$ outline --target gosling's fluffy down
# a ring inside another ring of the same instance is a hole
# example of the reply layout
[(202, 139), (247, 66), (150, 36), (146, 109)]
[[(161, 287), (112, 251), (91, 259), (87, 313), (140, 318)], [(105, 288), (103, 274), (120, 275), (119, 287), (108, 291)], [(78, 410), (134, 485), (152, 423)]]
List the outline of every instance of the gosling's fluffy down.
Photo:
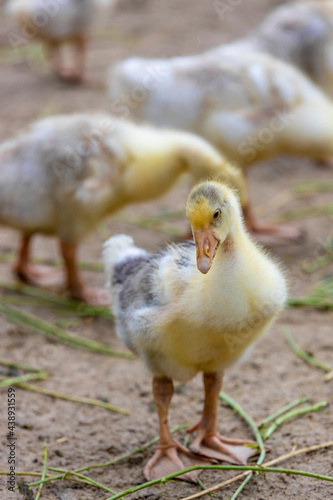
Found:
[[(153, 393), (160, 425), (160, 438), (157, 450), (144, 469), (146, 479), (151, 480), (202, 462), (202, 458), (241, 464), (256, 453), (248, 441), (226, 438), (218, 432), (218, 407), (224, 369), (236, 362), (267, 329), (283, 307), (286, 297), (286, 285), (283, 275), (271, 258), (254, 244), (244, 229), (239, 203), (233, 191), (221, 183), (211, 181), (195, 186), (188, 198), (186, 210), (192, 229), (195, 242), (170, 246), (152, 255), (134, 246), (131, 237), (120, 235), (111, 238), (104, 246), (104, 258), (108, 280), (113, 296), (113, 311), (116, 317), (118, 334), (130, 349), (139, 355), (153, 374)], [(168, 412), (173, 392), (173, 380), (186, 381), (202, 371), (205, 394), (202, 418), (192, 429), (198, 433), (188, 450), (171, 436), (168, 425)], [(181, 476), (195, 483), (198, 470)]]
[(189, 197), (187, 211), (194, 232), (205, 219), (205, 206), (221, 207), (221, 225), (209, 225), (220, 242), (210, 271), (204, 275), (199, 272), (196, 265), (196, 246), (192, 242), (169, 246), (154, 254), (149, 253), (134, 246), (132, 238), (122, 235), (112, 237), (104, 246), (104, 259), (107, 275), (107, 281), (111, 289), (113, 298), (113, 311), (116, 317), (118, 333), (127, 346), (142, 358), (155, 376), (163, 376), (181, 381), (189, 380), (198, 372), (210, 373), (224, 369), (239, 359), (251, 344), (265, 332), (283, 306), (286, 299), (286, 286), (284, 277), (275, 262), (251, 240), (244, 228), (237, 199), (231, 190), (217, 182), (208, 182), (196, 188)]

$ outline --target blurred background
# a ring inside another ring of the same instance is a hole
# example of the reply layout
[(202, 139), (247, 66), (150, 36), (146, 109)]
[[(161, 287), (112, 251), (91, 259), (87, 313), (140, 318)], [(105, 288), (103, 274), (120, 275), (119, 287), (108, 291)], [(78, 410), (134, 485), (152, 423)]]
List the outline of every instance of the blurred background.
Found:
[[(56, 114), (91, 111), (109, 112), (110, 102), (106, 90), (107, 69), (110, 65), (132, 55), (160, 58), (194, 54), (247, 35), (277, 6), (287, 3), (276, 0), (260, 0), (223, 2), (230, 7), (222, 20), (213, 1), (195, 0), (118, 0), (111, 5), (97, 5), (89, 31), (84, 82), (76, 85), (56, 79), (48, 66), (41, 41), (35, 37), (27, 43), (20, 38), (13, 48), (13, 40), (19, 31), (14, 21), (0, 14), (0, 142), (19, 133), (34, 120)], [(50, 376), (44, 384), (49, 389), (107, 400), (132, 411), (129, 417), (108, 413), (101, 408), (85, 407), (79, 409), (75, 405), (22, 390), (18, 395), (18, 426), (21, 440), (20, 469), (41, 468), (40, 451), (44, 437), (48, 439), (51, 465), (74, 469), (90, 461), (103, 462), (153, 437), (157, 431), (157, 421), (153, 412), (149, 377), (140, 362), (116, 359), (66, 347), (0, 318), (1, 335), (0, 356), (30, 363), (47, 370)], [(291, 295), (303, 296), (312, 292), (314, 286), (323, 279), (332, 276), (332, 191), (322, 188), (326, 181), (332, 182), (332, 167), (319, 167), (314, 160), (284, 155), (254, 166), (247, 175), (257, 216), (267, 220), (293, 220), (305, 233), (302, 243), (280, 244), (270, 250), (281, 260), (289, 282)], [(225, 390), (235, 395), (257, 421), (280, 406), (305, 393), (312, 401), (333, 400), (332, 383), (324, 383), (322, 371), (311, 368), (294, 356), (283, 337), (282, 326), (287, 324), (302, 347), (333, 367), (332, 310), (309, 308), (287, 308), (267, 338), (262, 339), (242, 365), (229, 370)], [(137, 245), (152, 251), (171, 240), (177, 241), (187, 229), (186, 220), (150, 220), (150, 216), (173, 210), (183, 209), (190, 184), (189, 178), (182, 178), (173, 190), (161, 199), (143, 205), (129, 206), (104, 222), (80, 246), (81, 261), (99, 262), (102, 242), (112, 234), (125, 232), (133, 236)], [(276, 477), (263, 481), (253, 480), (241, 498), (282, 500), (304, 498), (319, 500), (331, 498), (330, 489), (322, 489), (310, 481)], [(332, 408), (323, 414), (314, 413), (306, 420), (293, 420), (273, 440), (274, 451), (287, 453), (293, 445), (302, 446), (326, 440), (332, 425)], [(123, 346), (116, 337), (110, 320), (94, 318), (68, 318), (47, 307), (22, 304), (23, 309), (53, 323), (59, 322), (71, 331), (122, 350)], [(200, 410), (201, 381), (197, 379), (176, 394), (171, 412), (174, 425), (193, 418)], [(146, 457), (140, 453), (133, 461), (120, 464), (114, 471), (102, 469), (99, 479), (119, 491), (129, 485), (142, 480), (141, 469)], [(2, 280), (12, 281), (11, 267), (20, 237), (15, 231), (0, 226), (0, 276)], [(50, 484), (42, 497), (50, 500), (105, 499), (104, 493), (90, 488), (79, 490), (70, 483), (68, 489)], [(38, 236), (33, 243), (34, 254), (47, 263), (59, 257), (55, 240)], [(169, 483), (161, 495), (160, 488), (153, 489), (151, 499), (180, 498), (195, 491), (191, 485)], [(324, 454), (296, 461), (292, 465), (316, 470), (321, 473), (330, 473), (332, 453), (329, 460)], [(223, 408), (224, 423), (233, 433), (246, 436), (247, 430), (243, 423), (235, 418), (231, 410)], [(85, 279), (89, 284), (103, 286), (103, 273), (86, 270)], [(71, 64), (72, 52), (71, 47), (66, 52), (66, 64)], [(233, 493), (231, 489), (216, 498), (226, 498)], [(214, 473), (206, 482), (212, 485), (217, 477)], [(1, 466), (5, 467), (5, 456), (0, 454)], [(149, 497), (132, 496), (133, 500)], [(321, 265), (315, 264), (324, 255)], [(65, 437), (61, 445), (56, 441)], [(0, 1), (3, 10), (6, 2)]]

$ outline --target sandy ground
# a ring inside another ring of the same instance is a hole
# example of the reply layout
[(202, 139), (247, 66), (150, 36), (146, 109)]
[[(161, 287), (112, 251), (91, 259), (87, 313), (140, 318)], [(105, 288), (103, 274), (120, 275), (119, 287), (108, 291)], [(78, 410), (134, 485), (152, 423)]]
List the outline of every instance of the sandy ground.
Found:
[[(59, 400), (19, 389), (16, 390), (17, 425), (17, 471), (41, 471), (43, 440), (48, 440), (49, 466), (71, 469), (108, 461), (146, 442), (157, 434), (158, 428), (151, 392), (151, 377), (140, 361), (118, 359), (64, 346), (0, 319), (0, 356), (44, 368), (50, 377), (39, 385), (67, 394), (97, 398), (127, 409), (131, 415), (125, 416), (102, 409)], [(5, 24), (0, 20), (0, 140), (5, 140), (36, 118), (50, 114), (87, 110), (107, 110), (109, 105), (104, 86), (107, 65), (128, 55), (163, 56), (193, 53), (240, 36), (253, 29), (269, 10), (280, 3), (276, 0), (255, 0), (239, 3), (222, 23), (210, 2), (183, 0), (121, 0), (114, 14), (100, 15), (93, 28), (87, 64), (89, 82), (80, 87), (71, 87), (54, 80), (45, 67), (38, 43), (24, 53), (14, 54), (8, 43)], [(325, 383), (321, 371), (296, 358), (287, 345), (283, 335), (283, 326), (287, 324), (300, 346), (328, 364), (333, 365), (332, 313), (305, 309), (287, 309), (280, 317), (269, 334), (258, 343), (244, 361), (226, 373), (224, 390), (238, 401), (256, 422), (300, 396), (307, 396), (312, 404), (323, 400), (332, 401), (332, 383)], [(254, 167), (250, 173), (250, 191), (259, 213), (271, 217), (278, 211), (331, 202), (330, 194), (310, 195), (294, 199), (289, 195), (291, 186), (299, 180), (332, 178), (332, 171), (318, 168), (310, 160), (285, 157)], [(291, 292), (299, 296), (308, 292), (316, 282), (333, 272), (332, 264), (310, 275), (301, 272), (300, 263), (316, 256), (321, 244), (332, 231), (332, 218), (324, 216), (297, 221), (307, 236), (302, 244), (275, 247), (273, 251), (281, 261), (289, 279)], [(252, 480), (238, 498), (255, 500), (282, 499), (324, 500), (332, 498), (333, 486), (312, 479), (269, 474)], [(332, 411), (330, 407), (324, 411), (291, 420), (276, 431), (269, 440), (271, 459), (287, 452), (294, 447), (308, 446), (329, 440), (333, 434)], [(139, 228), (110, 219), (102, 229), (90, 236), (81, 247), (81, 258), (99, 260), (102, 240), (108, 233), (123, 232), (131, 234), (138, 244), (149, 250), (155, 250), (168, 240), (168, 236), (158, 231)], [(152, 452), (151, 448), (116, 465), (91, 471), (91, 477), (117, 492), (143, 482), (143, 467)], [(177, 386), (170, 413), (171, 426), (197, 422), (203, 399), (201, 377), (184, 386)], [(110, 496), (107, 492), (77, 483), (56, 481), (44, 487), (42, 498), (46, 500), (102, 500)], [(80, 335), (103, 342), (118, 350), (125, 349), (116, 337), (112, 321), (97, 319), (80, 320), (71, 330)], [(333, 475), (333, 449), (300, 456), (284, 463), (286, 467)], [(201, 490), (198, 486), (176, 482), (143, 490), (128, 497), (132, 499), (179, 499)], [(126, 209), (127, 213), (148, 214), (168, 208), (173, 209), (184, 205), (188, 184), (183, 179), (172, 192), (157, 202)], [(221, 404), (220, 427), (225, 434), (250, 438), (251, 432), (244, 422), (228, 408)], [(8, 471), (6, 441), (7, 389), (0, 389), (0, 470)], [(58, 255), (55, 241), (37, 237), (34, 248), (36, 255), (48, 258)], [(10, 230), (0, 229), (0, 251), (15, 250), (19, 236)], [(234, 474), (215, 471), (202, 473), (201, 479), (208, 486), (218, 483)], [(52, 309), (24, 307), (28, 311), (50, 321), (60, 320)], [(102, 273), (85, 272), (85, 278), (90, 284), (103, 286)], [(0, 498), (6, 500), (23, 496), (8, 492), (3, 477), (0, 486)], [(235, 490), (235, 485), (215, 494), (214, 499), (228, 499)], [(10, 264), (1, 263), (0, 270), (1, 279), (11, 279)], [(179, 440), (185, 439), (186, 431), (179, 433)]]

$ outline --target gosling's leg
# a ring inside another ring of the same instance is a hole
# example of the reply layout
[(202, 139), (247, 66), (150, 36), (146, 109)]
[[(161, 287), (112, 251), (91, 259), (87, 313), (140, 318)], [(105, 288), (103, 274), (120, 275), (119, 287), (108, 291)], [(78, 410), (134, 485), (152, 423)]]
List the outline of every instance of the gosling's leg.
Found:
[(51, 67), (58, 78), (67, 83), (74, 84), (78, 84), (82, 82), (84, 78), (85, 55), (86, 49), (86, 37), (82, 34), (76, 36), (69, 41), (74, 47), (74, 63), (72, 68), (67, 68), (63, 63), (63, 59), (61, 53), (60, 43), (56, 41), (48, 42), (47, 46), (48, 52), (48, 57), (50, 60)]
[(60, 44), (58, 41), (48, 41), (45, 46), (45, 50), (47, 59), (49, 59), (49, 63), (53, 72), (61, 79), (62, 79), (62, 73), (63, 69), (61, 53)]
[(204, 380), (205, 396), (204, 407), (202, 417), (200, 422), (189, 431), (198, 430), (197, 437), (190, 447), (192, 452), (201, 454), (206, 457), (235, 464), (246, 464), (248, 458), (258, 454), (258, 450), (245, 444), (253, 445), (255, 443), (251, 441), (227, 438), (219, 434), (217, 430), (218, 426), (218, 405), (219, 393), (222, 387), (223, 372), (217, 372), (215, 373), (204, 373)]
[[(159, 434), (160, 438), (158, 448), (154, 455), (149, 461), (144, 469), (144, 475), (147, 480), (153, 480), (197, 464), (203, 463), (203, 461), (197, 458), (178, 442), (171, 437), (168, 424), (168, 413), (169, 407), (173, 393), (173, 385), (172, 380), (166, 377), (153, 377), (153, 395), (157, 408), (160, 430)], [(196, 482), (196, 478), (201, 471), (194, 471), (178, 477), (191, 482)]]
[(85, 57), (86, 47), (86, 36), (79, 34), (81, 35), (77, 35), (72, 39), (70, 41), (74, 48), (74, 52), (73, 67), (69, 68), (62, 67), (60, 72), (58, 73), (61, 79), (66, 82), (70, 84), (79, 84), (83, 82), (84, 78)]
[(82, 280), (78, 269), (77, 260), (77, 243), (62, 241), (60, 243), (61, 252), (63, 257), (65, 267), (67, 283), (66, 287), (71, 297), (75, 299), (90, 303), (94, 305), (110, 305), (110, 295), (108, 291), (103, 289), (92, 289), (87, 287)]
[(87, 42), (86, 37), (82, 34), (76, 36), (74, 40), (75, 54), (74, 65), (75, 63), (75, 70), (73, 71), (72, 78), (74, 78), (74, 83), (81, 83), (84, 79), (84, 73), (86, 54), (86, 44)]
[(33, 234), (23, 234), (18, 254), (17, 260), (12, 269), (19, 279), (28, 283), (35, 284), (43, 286), (59, 284), (61, 282), (62, 274), (57, 270), (53, 270), (43, 266), (37, 266), (30, 263), (30, 245)]
[(319, 168), (327, 170), (332, 170), (333, 168), (333, 158), (331, 157), (327, 158), (318, 159), (316, 160), (316, 164)]

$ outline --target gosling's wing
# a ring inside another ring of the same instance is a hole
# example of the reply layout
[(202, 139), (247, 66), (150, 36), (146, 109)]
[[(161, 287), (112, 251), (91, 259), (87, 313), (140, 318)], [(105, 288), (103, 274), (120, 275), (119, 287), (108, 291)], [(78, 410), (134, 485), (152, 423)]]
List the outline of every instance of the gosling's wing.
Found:
[(196, 271), (195, 246), (193, 242), (188, 242), (177, 245), (171, 245), (153, 254), (144, 254), (137, 256), (131, 257), (116, 266), (113, 281), (114, 286), (120, 285), (119, 296), (123, 310), (129, 306), (134, 309), (147, 308), (157, 309), (167, 306), (173, 302), (186, 287), (191, 278)]
[(175, 297), (175, 287), (179, 292), (179, 287), (186, 287), (196, 269), (195, 246), (193, 242), (188, 242), (177, 245), (170, 245), (155, 253), (151, 254), (142, 249), (135, 246), (132, 237), (125, 235), (115, 235), (105, 242), (103, 248), (103, 257), (107, 279), (107, 285), (118, 302), (120, 312), (130, 309), (136, 309), (144, 307), (161, 307), (172, 301)]
[(195, 245), (191, 242), (179, 245), (172, 245), (154, 254), (150, 254), (134, 246), (131, 238), (122, 235), (112, 238), (106, 243), (107, 247), (104, 256), (106, 270), (110, 280), (113, 299), (113, 310), (117, 321), (117, 333), (132, 351), (143, 354), (153, 349), (152, 339), (156, 333), (154, 326), (159, 317), (173, 307), (184, 291), (195, 269)]

